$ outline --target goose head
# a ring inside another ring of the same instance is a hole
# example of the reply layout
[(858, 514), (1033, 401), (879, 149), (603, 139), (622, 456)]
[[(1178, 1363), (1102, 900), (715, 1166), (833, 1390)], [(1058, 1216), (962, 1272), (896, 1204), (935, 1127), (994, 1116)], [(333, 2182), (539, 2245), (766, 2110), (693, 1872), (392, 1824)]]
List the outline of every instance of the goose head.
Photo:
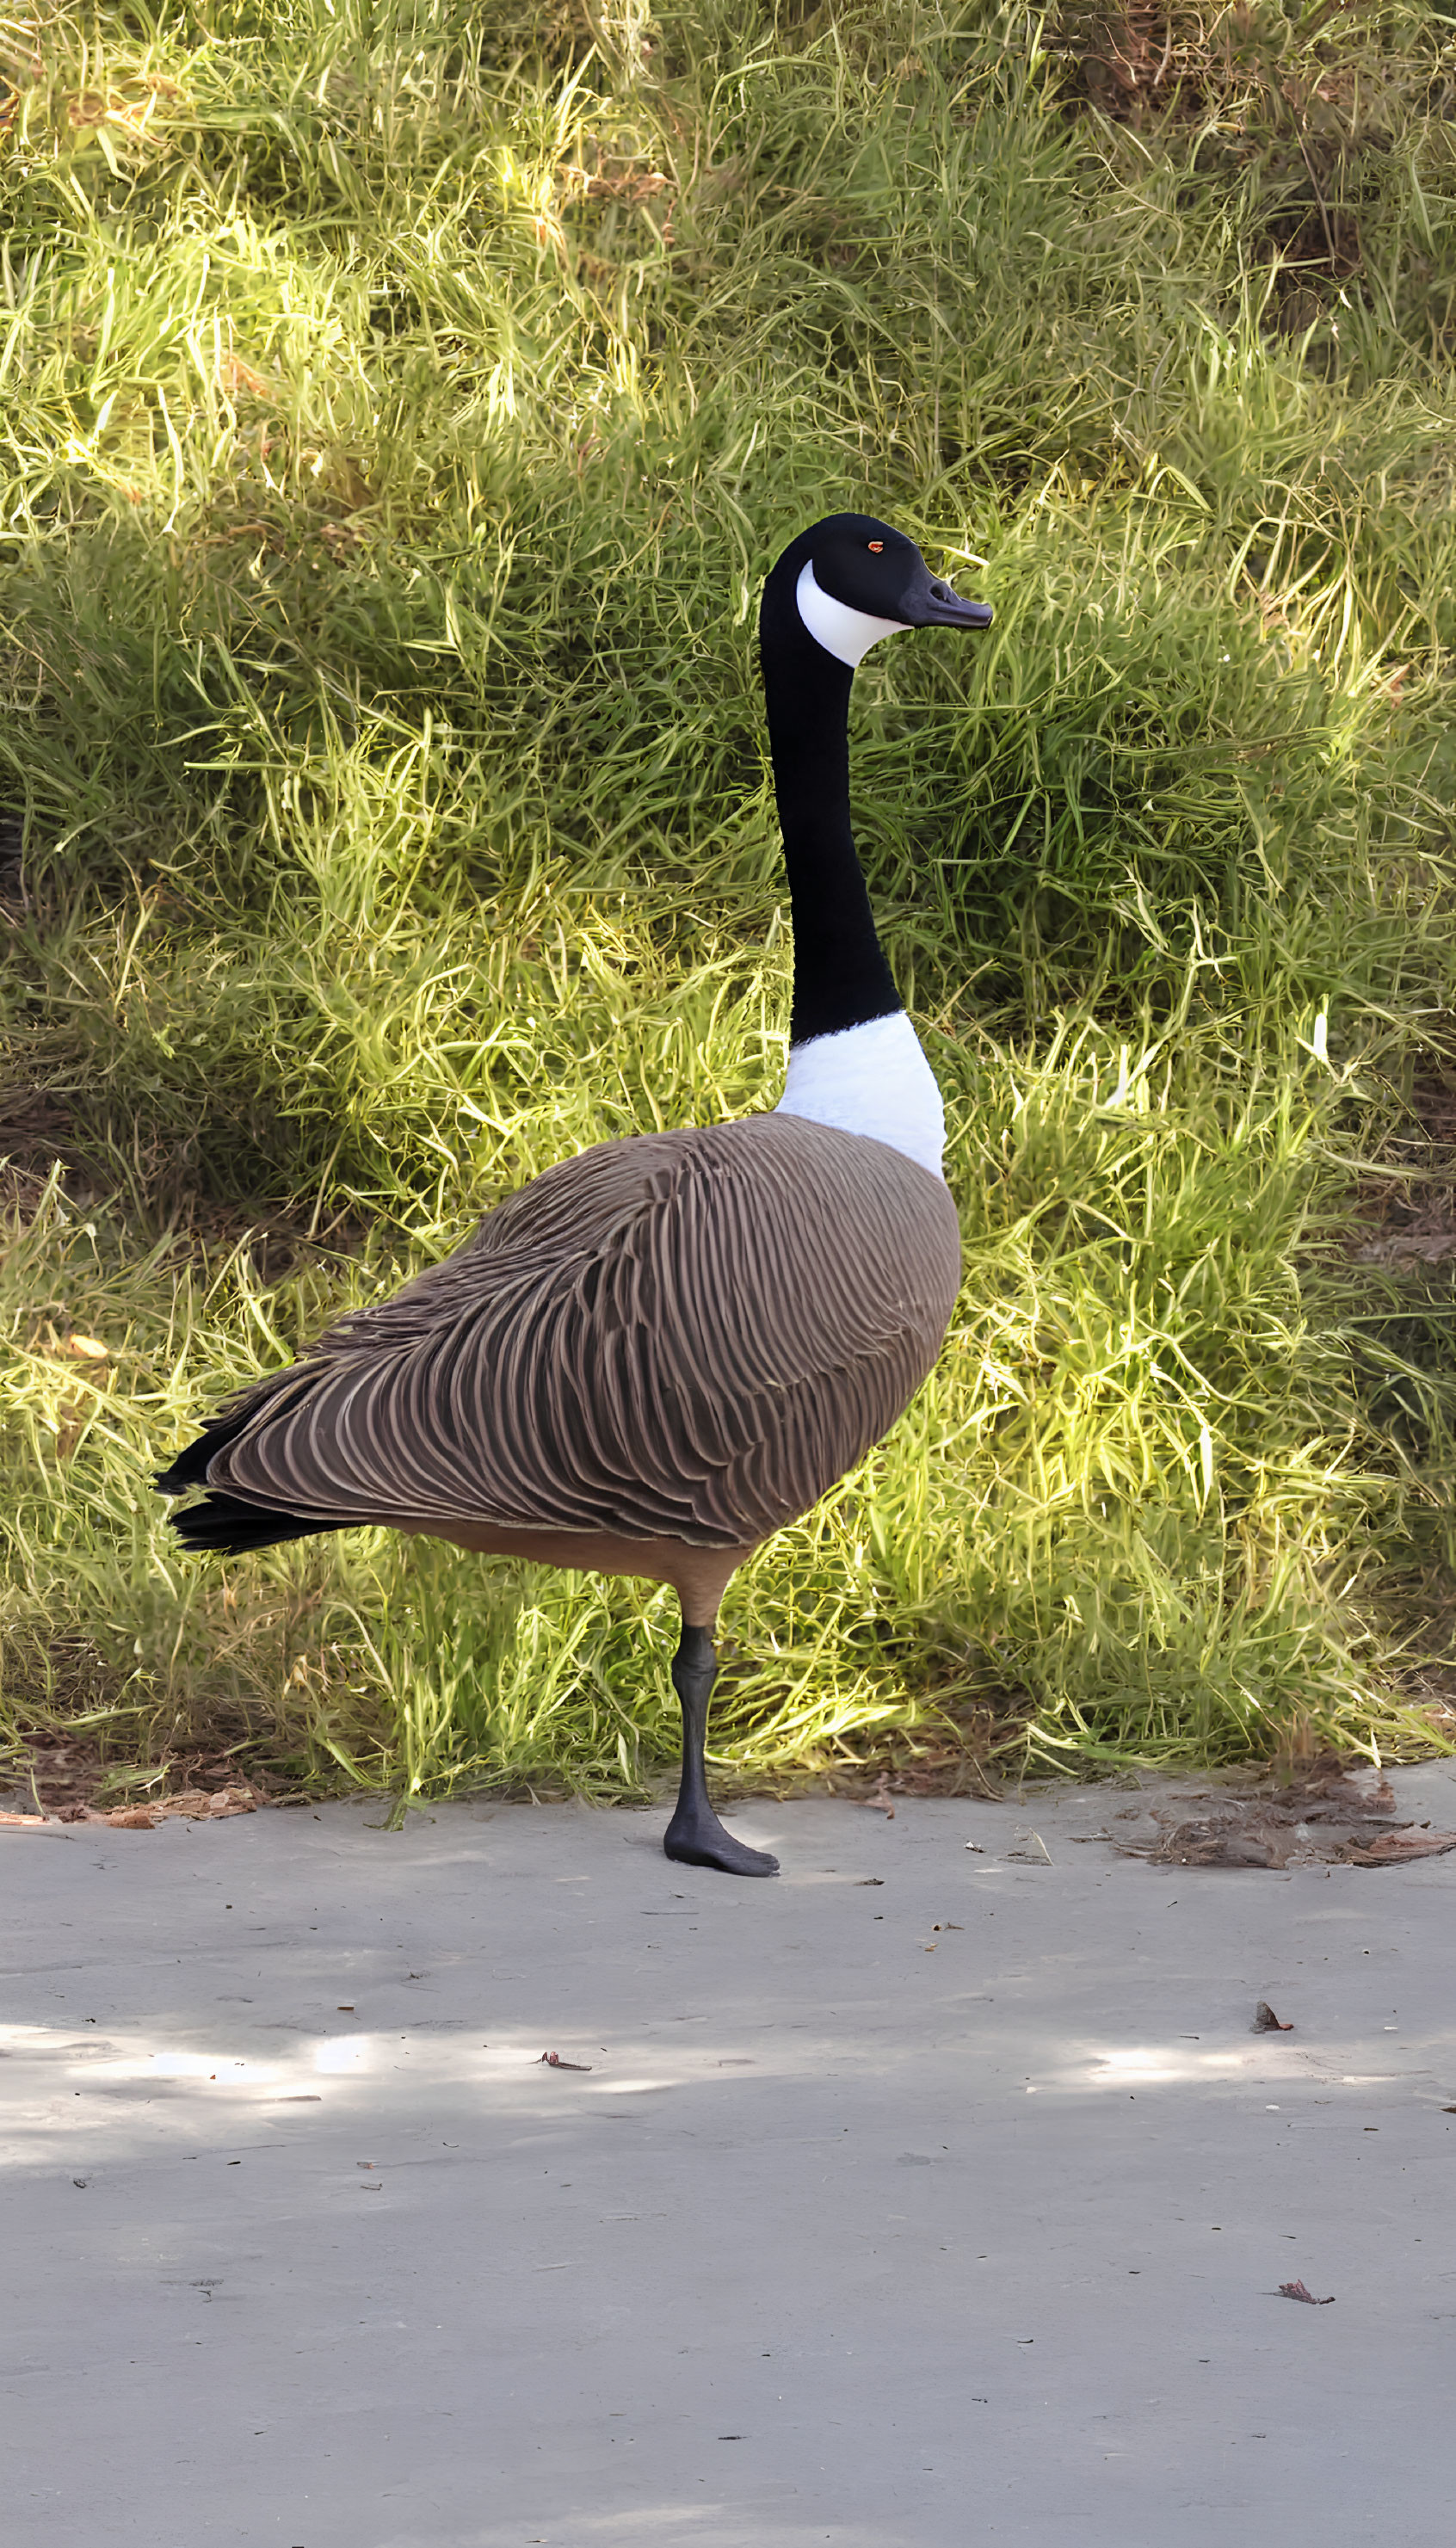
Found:
[(966, 630), (984, 630), (993, 620), (989, 605), (959, 597), (944, 580), (933, 575), (914, 541), (873, 516), (843, 512), (822, 519), (789, 545), (771, 578), (786, 603), (791, 580), (793, 609), (802, 627), (824, 652), (853, 669), (874, 643), (901, 630), (935, 626)]

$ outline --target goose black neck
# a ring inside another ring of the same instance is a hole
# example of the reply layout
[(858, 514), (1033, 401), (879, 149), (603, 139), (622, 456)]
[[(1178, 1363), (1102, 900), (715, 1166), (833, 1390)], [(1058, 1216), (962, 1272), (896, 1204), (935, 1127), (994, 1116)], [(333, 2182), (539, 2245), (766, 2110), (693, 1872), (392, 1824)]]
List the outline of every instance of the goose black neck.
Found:
[(794, 977), (790, 1032), (792, 1046), (895, 1013), (902, 1006), (875, 930), (868, 895), (853, 840), (850, 809), (848, 716), (854, 671), (822, 648), (803, 625), (796, 603), (796, 586), (809, 549), (797, 541), (784, 552), (766, 582), (760, 619), (760, 644), (774, 773), (794, 932)]

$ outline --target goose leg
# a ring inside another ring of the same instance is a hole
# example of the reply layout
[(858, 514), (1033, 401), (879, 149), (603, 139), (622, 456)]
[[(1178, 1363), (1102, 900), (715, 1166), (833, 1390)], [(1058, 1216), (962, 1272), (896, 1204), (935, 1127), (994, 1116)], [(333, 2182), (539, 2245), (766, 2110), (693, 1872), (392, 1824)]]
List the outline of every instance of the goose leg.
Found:
[(710, 1696), (717, 1670), (710, 1627), (688, 1625), (684, 1619), (671, 1675), (682, 1705), (683, 1736), (679, 1799), (663, 1843), (670, 1860), (740, 1875), (769, 1876), (778, 1872), (778, 1861), (772, 1855), (751, 1849), (731, 1837), (713, 1810), (708, 1794), (703, 1759)]

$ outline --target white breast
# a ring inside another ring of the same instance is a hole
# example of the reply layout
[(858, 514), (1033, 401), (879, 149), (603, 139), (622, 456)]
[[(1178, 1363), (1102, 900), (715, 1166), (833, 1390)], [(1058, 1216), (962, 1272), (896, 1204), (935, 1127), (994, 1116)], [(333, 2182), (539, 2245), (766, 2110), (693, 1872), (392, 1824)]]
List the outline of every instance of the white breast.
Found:
[(867, 1137), (900, 1150), (937, 1177), (942, 1177), (945, 1128), (942, 1094), (907, 1015), (900, 1011), (840, 1032), (815, 1038), (790, 1049), (784, 1093), (776, 1110)]

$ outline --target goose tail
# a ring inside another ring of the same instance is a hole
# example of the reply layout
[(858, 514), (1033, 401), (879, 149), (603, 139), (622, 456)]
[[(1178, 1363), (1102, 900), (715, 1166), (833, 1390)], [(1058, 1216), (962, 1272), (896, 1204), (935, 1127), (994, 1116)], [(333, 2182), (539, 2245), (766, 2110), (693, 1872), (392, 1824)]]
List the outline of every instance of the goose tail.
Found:
[(261, 1507), (215, 1491), (200, 1503), (168, 1517), (184, 1548), (216, 1554), (237, 1554), (304, 1537), (325, 1533), (340, 1525), (292, 1513), (285, 1509)]
[[(287, 1507), (256, 1504), (215, 1490), (200, 1502), (168, 1517), (185, 1548), (218, 1554), (237, 1554), (303, 1537), (325, 1533), (341, 1525), (294, 1512)], [(153, 1482), (160, 1493), (176, 1497), (207, 1485), (210, 1462), (244, 1428), (249, 1412), (243, 1410), (207, 1422), (201, 1435), (183, 1449), (168, 1469), (158, 1474)]]

